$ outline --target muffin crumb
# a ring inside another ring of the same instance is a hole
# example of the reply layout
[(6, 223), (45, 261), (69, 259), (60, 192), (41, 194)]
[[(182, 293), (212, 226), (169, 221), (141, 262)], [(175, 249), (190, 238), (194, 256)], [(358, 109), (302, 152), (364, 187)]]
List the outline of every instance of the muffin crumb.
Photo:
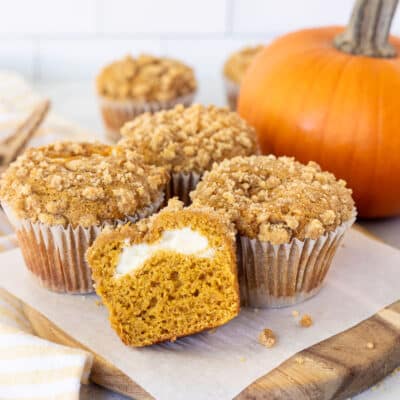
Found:
[(271, 329), (267, 328), (264, 328), (259, 335), (258, 339), (259, 343), (268, 348), (273, 348), (271, 347), (275, 346), (277, 340), (275, 335), (273, 331)]
[(292, 316), (295, 318), (297, 318), (299, 316), (299, 312), (297, 310), (293, 310), (292, 312)]
[(289, 243), (294, 239), (304, 240), (309, 239), (316, 239), (327, 233), (332, 232), (341, 224), (352, 219), (355, 214), (354, 202), (351, 195), (351, 189), (347, 188), (344, 180), (337, 180), (333, 174), (322, 171), (318, 164), (311, 162), (304, 165), (289, 157), (261, 156), (254, 155), (249, 157), (236, 157), (217, 164), (205, 175), (190, 196), (195, 204), (206, 205), (218, 210), (223, 210), (235, 225), (239, 234), (254, 239), (275, 244)]
[(306, 314), (305, 314), (301, 317), (300, 322), (300, 326), (306, 328), (307, 328), (313, 325), (313, 321), (310, 315)]
[(366, 345), (367, 348), (369, 349), (373, 349), (375, 348), (375, 344), (372, 342), (368, 342)]
[(162, 111), (152, 114), (146, 113), (125, 124), (121, 130), (122, 139), (120, 144), (129, 148), (134, 148), (143, 155), (146, 161), (151, 164), (166, 166), (174, 172), (196, 172), (201, 173), (212, 168), (213, 163), (237, 156), (244, 156), (258, 153), (258, 146), (255, 130), (236, 113), (220, 107), (195, 104), (195, 105), (185, 108), (181, 104), (170, 110)]
[[(3, 202), (10, 206), (18, 217), (50, 225), (80, 225), (86, 227), (100, 224), (106, 220), (119, 219), (129, 216), (159, 200), (169, 177), (165, 168), (147, 165), (141, 155), (131, 150), (118, 146), (114, 147), (98, 143), (61, 142), (45, 146), (26, 150), (4, 173), (0, 182), (0, 196)], [(21, 169), (26, 170), (23, 175), (19, 174)]]

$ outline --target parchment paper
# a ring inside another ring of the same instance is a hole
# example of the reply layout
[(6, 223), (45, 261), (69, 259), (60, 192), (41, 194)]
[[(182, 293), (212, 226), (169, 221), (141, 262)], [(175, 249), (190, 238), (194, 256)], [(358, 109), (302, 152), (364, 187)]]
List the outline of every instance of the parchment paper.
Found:
[[(106, 308), (95, 305), (96, 295), (62, 295), (49, 292), (38, 286), (26, 270), (18, 249), (0, 255), (0, 285), (41, 312), (66, 332), (111, 362), (157, 399), (166, 400), (217, 400), (231, 399), (257, 378), (265, 374), (298, 351), (342, 331), (367, 318), (383, 307), (400, 298), (400, 251), (373, 240), (352, 229), (347, 235), (343, 246), (336, 256), (325, 286), (317, 296), (300, 305), (282, 309), (253, 311), (244, 309), (238, 318), (213, 333), (204, 333), (185, 338), (173, 343), (163, 344), (141, 349), (132, 349), (124, 346), (108, 325)], [(262, 347), (257, 341), (258, 334), (265, 327), (273, 329), (278, 334), (279, 342), (272, 350)], [(294, 309), (312, 316), (315, 324), (309, 328), (301, 328), (291, 314)]]

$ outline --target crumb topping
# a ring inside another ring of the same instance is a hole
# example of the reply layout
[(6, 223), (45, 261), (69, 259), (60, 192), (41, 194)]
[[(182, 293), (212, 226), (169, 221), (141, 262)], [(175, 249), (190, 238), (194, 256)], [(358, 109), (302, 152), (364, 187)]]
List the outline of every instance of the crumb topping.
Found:
[(294, 238), (304, 240), (308, 238), (315, 239), (326, 233), (334, 230), (342, 223), (349, 220), (354, 214), (354, 202), (351, 196), (351, 191), (343, 180), (336, 180), (333, 174), (321, 171), (319, 165), (313, 162), (303, 165), (292, 158), (269, 156), (236, 157), (213, 166), (212, 170), (206, 173), (191, 195), (194, 205), (206, 205), (215, 209), (224, 210), (235, 225), (239, 234), (276, 244), (288, 243)]
[(124, 100), (129, 99), (141, 101), (167, 101), (187, 94), (192, 93), (196, 90), (197, 85), (193, 70), (184, 64), (174, 59), (156, 57), (149, 55), (143, 54), (138, 57), (134, 58), (129, 55), (122, 59), (114, 62), (103, 68), (96, 80), (97, 90), (99, 94), (108, 98)]
[(274, 333), (271, 329), (265, 328), (260, 333), (258, 338), (259, 342), (259, 343), (268, 348), (272, 348), (276, 343), (276, 337)]
[(173, 109), (152, 114), (146, 113), (125, 124), (121, 131), (123, 138), (120, 145), (136, 148), (144, 156), (146, 161), (152, 164), (166, 166), (174, 172), (193, 171), (201, 173), (211, 168), (212, 164), (227, 158), (250, 155), (258, 152), (258, 148), (255, 130), (244, 121), (238, 114), (227, 109), (214, 106), (205, 106), (196, 104), (188, 108), (178, 105)]
[(301, 317), (299, 324), (300, 322), (300, 326), (303, 327), (307, 328), (311, 326), (312, 326), (313, 322), (311, 315), (305, 314)]
[(245, 72), (254, 58), (265, 46), (260, 45), (258, 46), (246, 47), (232, 54), (227, 60), (224, 65), (224, 75), (231, 80), (237, 83), (240, 83), (242, 79)]
[(0, 196), (14, 211), (19, 218), (27, 218), (34, 222), (40, 222), (51, 225), (81, 225), (86, 227), (99, 224), (108, 219), (118, 219), (135, 213), (158, 199), (169, 177), (164, 168), (146, 165), (141, 156), (131, 150), (117, 146), (114, 147), (97, 143), (61, 142), (38, 148), (27, 149), (7, 170), (0, 181)]

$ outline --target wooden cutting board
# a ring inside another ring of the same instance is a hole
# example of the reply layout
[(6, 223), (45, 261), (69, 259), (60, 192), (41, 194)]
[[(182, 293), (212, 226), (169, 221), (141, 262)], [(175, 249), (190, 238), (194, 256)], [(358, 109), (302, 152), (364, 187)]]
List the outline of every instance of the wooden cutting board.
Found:
[[(347, 399), (373, 385), (400, 365), (400, 300), (350, 329), (301, 351), (264, 376), (257, 380), (242, 391), (234, 400), (311, 400)], [(142, 400), (154, 399), (150, 394), (114, 366), (94, 352), (94, 362), (90, 380), (100, 385), (135, 399)], [(36, 335), (54, 342), (91, 351), (64, 332), (28, 304), (22, 303), (24, 313), (31, 323)], [(375, 348), (368, 348), (367, 343), (372, 343)]]
[[(275, 400), (315, 400), (346, 399), (373, 385), (400, 365), (400, 299), (371, 317), (348, 330), (301, 351), (290, 358), (269, 373), (256, 380), (234, 398), (238, 400), (258, 400), (262, 399)], [(91, 380), (102, 386), (136, 399), (154, 399), (151, 395), (116, 367), (102, 357), (80, 343), (28, 304), (18, 300), (35, 333), (39, 336), (57, 343), (87, 350), (94, 354), (94, 363), (91, 375)]]

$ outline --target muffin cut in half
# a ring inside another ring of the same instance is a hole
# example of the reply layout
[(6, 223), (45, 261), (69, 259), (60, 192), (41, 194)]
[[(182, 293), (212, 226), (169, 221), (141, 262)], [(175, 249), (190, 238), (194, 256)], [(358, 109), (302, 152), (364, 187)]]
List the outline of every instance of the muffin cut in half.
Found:
[(168, 207), (158, 214), (133, 225), (128, 224), (113, 230), (106, 230), (97, 239), (86, 255), (93, 272), (96, 290), (109, 310), (110, 323), (125, 344), (140, 347), (184, 336), (222, 325), (238, 315), (240, 302), (237, 278), (234, 234), (230, 227), (218, 214), (207, 209), (182, 209), (182, 203), (172, 199)]

